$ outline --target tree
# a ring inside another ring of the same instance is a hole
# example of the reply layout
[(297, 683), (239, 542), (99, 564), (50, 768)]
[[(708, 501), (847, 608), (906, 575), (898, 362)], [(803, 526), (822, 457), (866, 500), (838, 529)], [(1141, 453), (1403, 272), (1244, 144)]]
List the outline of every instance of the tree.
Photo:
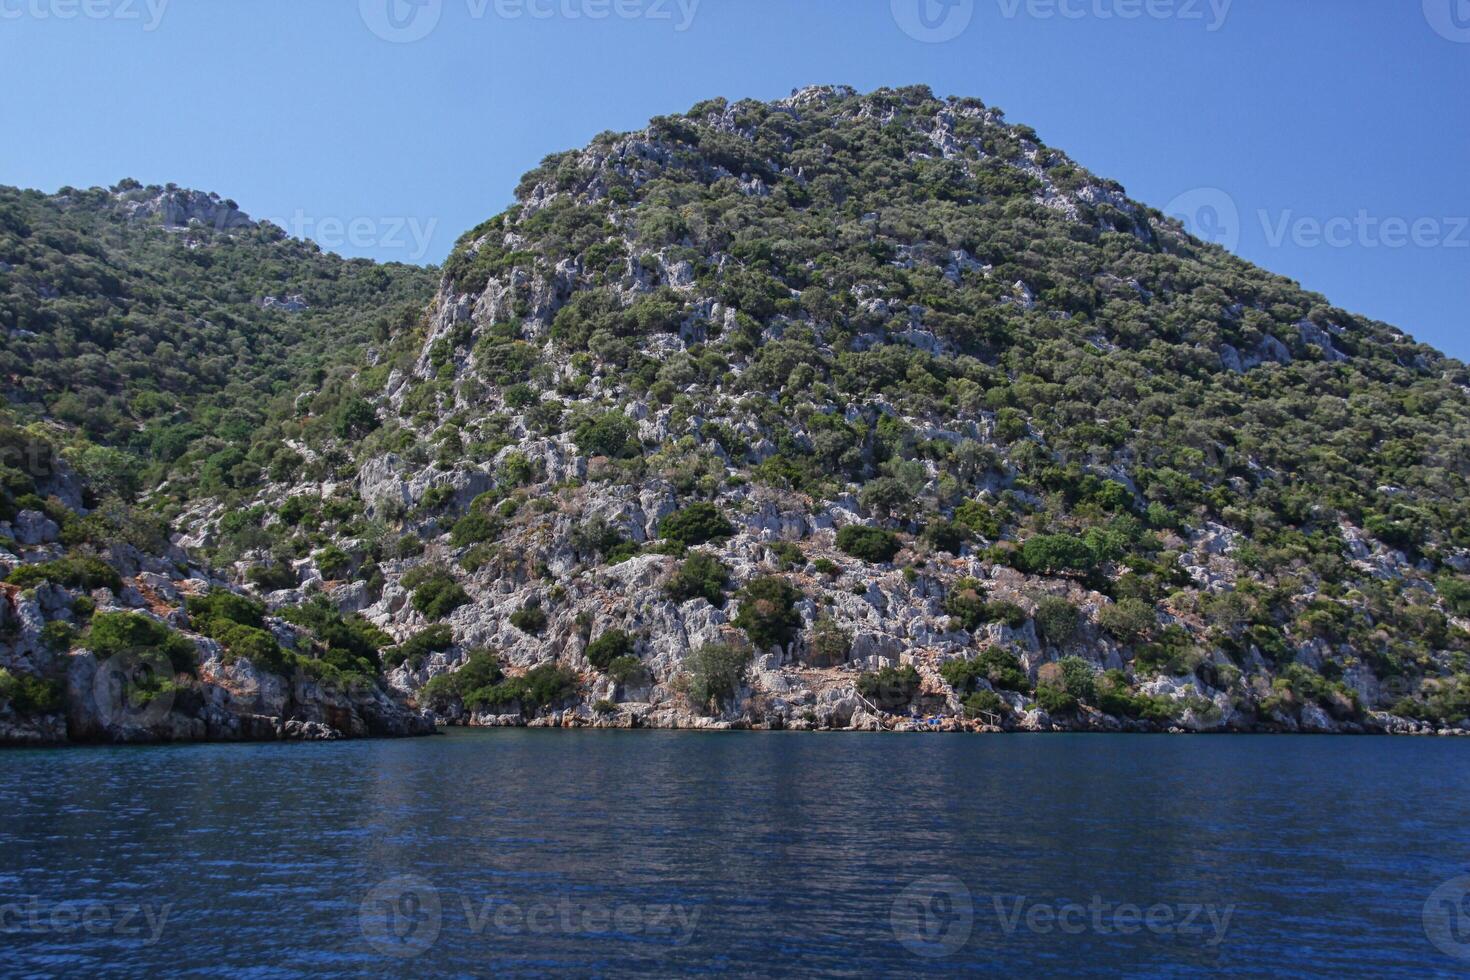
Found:
[(751, 660), (751, 651), (725, 644), (710, 644), (695, 651), (685, 660), (690, 678), (690, 698), (699, 709), (704, 710), (712, 707), (721, 707), (736, 695)]
[(672, 599), (683, 602), (702, 597), (712, 605), (718, 607), (725, 603), (725, 590), (728, 579), (728, 570), (716, 557), (702, 552), (691, 553), (671, 577), (666, 589)]
[(667, 516), (659, 523), (660, 538), (676, 542), (686, 547), (701, 545), (711, 540), (730, 536), (735, 530), (732, 524), (714, 504), (706, 502), (697, 502)]
[(1092, 571), (1095, 565), (1095, 556), (1082, 539), (1069, 534), (1045, 534), (1030, 537), (1022, 547), (1021, 558), (1024, 569), (1036, 574), (1085, 573)]
[(372, 404), (359, 396), (354, 396), (342, 401), (333, 418), (333, 427), (336, 434), (342, 439), (359, 439), (376, 429), (379, 424), (376, 411)]
[(836, 543), (839, 549), (851, 556), (872, 563), (889, 563), (903, 547), (902, 541), (894, 533), (879, 528), (862, 525), (849, 525), (839, 530), (836, 537)]
[(780, 576), (767, 576), (751, 580), (739, 594), (740, 607), (733, 624), (745, 632), (755, 646), (760, 649), (785, 646), (795, 639), (803, 621), (794, 606), (802, 597), (801, 592)]
[(1074, 637), (1079, 625), (1079, 610), (1065, 598), (1054, 596), (1046, 596), (1039, 601), (1035, 615), (1035, 620), (1047, 642), (1059, 646), (1064, 645)]

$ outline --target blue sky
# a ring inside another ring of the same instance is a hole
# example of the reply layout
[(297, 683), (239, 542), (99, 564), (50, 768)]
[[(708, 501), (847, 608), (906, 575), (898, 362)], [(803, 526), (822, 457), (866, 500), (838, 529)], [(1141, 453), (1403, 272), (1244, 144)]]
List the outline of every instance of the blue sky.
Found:
[(924, 82), (941, 94), (978, 95), (1150, 205), (1174, 211), (1249, 259), (1324, 293), (1341, 306), (1389, 321), (1459, 357), (1470, 358), (1470, 124), (1470, 0), (359, 0), (0, 0), (0, 183), (47, 189), (112, 183), (125, 176), (214, 190), (344, 254), (410, 261), (440, 261), (460, 233), (509, 204), (516, 179), (547, 153), (583, 144), (598, 131), (630, 129), (711, 96), (777, 98), (804, 84), (834, 82), (867, 89)]

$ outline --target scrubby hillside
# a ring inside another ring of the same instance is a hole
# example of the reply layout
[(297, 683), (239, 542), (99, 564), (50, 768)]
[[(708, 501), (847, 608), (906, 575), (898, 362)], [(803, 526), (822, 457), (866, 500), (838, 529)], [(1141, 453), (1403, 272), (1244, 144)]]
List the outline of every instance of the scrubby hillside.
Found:
[(233, 486), (173, 488), (152, 498), (188, 535), (179, 541), (280, 609), (320, 593), (391, 635), (390, 684), (444, 719), (480, 724), (1189, 730), (1457, 731), (1470, 713), (1469, 387), (1464, 365), (1200, 241), (975, 99), (937, 99), (928, 91), (813, 88), (776, 103), (713, 101), (547, 160), (520, 183), (517, 204), (463, 237), (424, 316), (401, 322), (353, 374), (337, 373), (255, 431)]
[(116, 188), (53, 194), (0, 190), (0, 513), (0, 742), (307, 738), (423, 732), (432, 726), (384, 685), (379, 652), (392, 638), (321, 603), (297, 603), (272, 615), (173, 542), (172, 501), (258, 483), (258, 474), (293, 464), (289, 453), (250, 457), (269, 419), (290, 413), (298, 387), (356, 362), (375, 333), (387, 338), (399, 305), (412, 312), (431, 292), (430, 270), (345, 261), (255, 221), (213, 195), (125, 182)]

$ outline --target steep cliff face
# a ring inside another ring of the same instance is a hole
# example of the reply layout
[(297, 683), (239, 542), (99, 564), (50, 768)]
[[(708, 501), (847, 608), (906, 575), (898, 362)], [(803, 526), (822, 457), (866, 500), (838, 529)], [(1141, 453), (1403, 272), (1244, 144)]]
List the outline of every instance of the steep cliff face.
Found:
[(1463, 365), (1202, 242), (975, 99), (939, 99), (920, 88), (866, 94), (823, 86), (775, 103), (713, 101), (547, 160), (520, 183), (516, 205), (463, 236), (423, 317), (396, 325), (353, 374), (335, 373), (257, 431), (228, 491), (175, 493), (180, 540), (283, 616), (318, 596), (381, 631), (386, 684), (444, 721), (483, 725), (1459, 732), (1469, 715), (1470, 379)]

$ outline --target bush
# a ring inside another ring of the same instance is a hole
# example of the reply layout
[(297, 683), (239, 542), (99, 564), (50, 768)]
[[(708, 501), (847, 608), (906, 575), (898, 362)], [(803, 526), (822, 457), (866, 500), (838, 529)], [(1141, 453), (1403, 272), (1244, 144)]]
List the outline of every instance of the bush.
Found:
[(1074, 637), (1079, 627), (1079, 610), (1066, 599), (1054, 596), (1048, 596), (1041, 599), (1037, 607), (1034, 618), (1046, 642), (1058, 646), (1064, 645)]
[(1034, 574), (1090, 573), (1095, 566), (1096, 560), (1092, 551), (1081, 538), (1065, 534), (1035, 535), (1026, 541), (1021, 550), (1020, 557), (1023, 569)]
[(545, 611), (538, 602), (532, 601), (510, 615), (510, 623), (521, 631), (530, 635), (538, 635), (543, 632), (548, 623), (548, 617)]
[(0, 702), (7, 702), (18, 714), (29, 715), (49, 713), (59, 710), (62, 704), (62, 689), (59, 683), (24, 672), (14, 672), (0, 667)]
[(925, 528), (922, 536), (924, 541), (934, 550), (959, 555), (972, 536), (968, 528), (960, 524), (937, 519)]
[(884, 667), (875, 672), (866, 672), (859, 676), (856, 685), (857, 691), (877, 708), (887, 711), (897, 710), (909, 704), (920, 688), (921, 680), (916, 668), (907, 665), (896, 667)]
[(412, 597), (413, 607), (430, 620), (440, 620), (458, 608), (469, 603), (470, 597), (448, 572), (438, 571), (432, 573), (415, 588)]
[(295, 588), (298, 584), (297, 575), (286, 562), (276, 562), (271, 564), (251, 566), (246, 575), (247, 581), (266, 592), (271, 592)]
[(823, 666), (832, 666), (848, 661), (852, 646), (852, 634), (838, 625), (833, 619), (823, 617), (814, 624), (807, 637), (808, 658), (812, 663)]
[(629, 634), (621, 630), (609, 630), (588, 645), (585, 652), (588, 661), (599, 670), (606, 672), (614, 661), (632, 655), (634, 647), (634, 640)]
[(125, 612), (99, 613), (94, 617), (85, 639), (86, 647), (100, 658), (106, 659), (122, 653), (134, 651), (156, 651), (168, 659), (175, 673), (193, 675), (197, 673), (197, 649), (195, 644), (162, 623), (140, 614)]
[(896, 534), (879, 528), (863, 525), (849, 525), (839, 530), (836, 539), (837, 547), (848, 555), (870, 563), (886, 563), (891, 561), (902, 548), (902, 543)]
[(671, 577), (666, 589), (671, 598), (681, 603), (697, 598), (705, 598), (712, 606), (719, 607), (725, 603), (725, 590), (728, 580), (728, 570), (716, 557), (703, 553), (694, 553), (689, 556)]
[(605, 672), (616, 682), (621, 685), (628, 685), (640, 683), (648, 679), (648, 672), (645, 666), (639, 658), (630, 655), (618, 657), (609, 663)]
[(118, 593), (121, 589), (121, 578), (113, 568), (99, 559), (88, 556), (64, 558), (49, 562), (17, 567), (9, 576), (6, 581), (21, 588), (31, 588), (47, 582), (66, 588), (92, 590), (104, 587)]
[(700, 545), (714, 539), (727, 537), (733, 534), (735, 529), (715, 505), (705, 502), (698, 502), (665, 517), (659, 527), (660, 537), (690, 547)]
[(77, 639), (78, 635), (77, 630), (69, 623), (59, 620), (46, 623), (41, 632), (41, 640), (46, 649), (55, 653), (64, 653), (70, 650)]
[(944, 609), (953, 618), (951, 629), (956, 624), (965, 630), (974, 631), (987, 624), (997, 622), (1003, 623), (1014, 629), (1022, 627), (1028, 618), (1024, 611), (1013, 603), (987, 600), (984, 584), (975, 578), (963, 578), (954, 583), (945, 598)]
[(392, 668), (406, 663), (413, 669), (418, 669), (426, 657), (430, 654), (447, 650), (454, 645), (453, 630), (446, 624), (436, 624), (416, 633), (402, 644), (386, 652), (383, 657), (384, 662)]
[(690, 698), (699, 710), (705, 710), (712, 706), (719, 708), (736, 695), (752, 657), (751, 652), (725, 644), (711, 644), (691, 653), (685, 662), (690, 678)]
[(1175, 702), (1166, 697), (1145, 695), (1134, 691), (1123, 671), (1115, 669), (1108, 671), (1096, 681), (1095, 706), (1105, 713), (1119, 717), (1140, 718), (1156, 722), (1164, 722), (1172, 719), (1176, 706)]
[(979, 690), (969, 696), (964, 702), (965, 715), (969, 718), (974, 719), (1002, 714), (1005, 708), (1005, 703), (998, 694), (990, 690)]
[(257, 667), (278, 674), (287, 674), (296, 663), (295, 658), (280, 646), (274, 635), (267, 630), (219, 619), (211, 624), (207, 634), (222, 644), (225, 650), (224, 662), (231, 663), (240, 659), (248, 660)]
[(802, 624), (801, 617), (794, 607), (803, 595), (786, 580), (777, 576), (767, 576), (750, 581), (741, 592), (739, 609), (733, 624), (743, 630), (759, 650), (788, 645), (796, 636)]
[(995, 647), (991, 647), (982, 651), (975, 661), (992, 687), (1023, 692), (1030, 689), (1029, 679), (1018, 657), (1012, 652)]
[(989, 621), (989, 607), (985, 586), (978, 579), (967, 577), (955, 582), (946, 595), (944, 602), (944, 610), (965, 629), (972, 631)]
[(636, 424), (621, 412), (609, 412), (590, 420), (585, 421), (576, 428), (574, 435), (576, 445), (584, 455), (618, 458), (629, 454), (633, 448), (630, 444), (636, 435)]
[(1075, 710), (1079, 703), (1091, 703), (1096, 700), (1096, 676), (1090, 664), (1080, 658), (1069, 657), (1057, 663), (1044, 665), (1039, 672), (1036, 693), (1037, 703), (1049, 713), (1062, 713)]
[(187, 597), (185, 608), (198, 631), (207, 635), (212, 624), (218, 621), (226, 621), (259, 629), (264, 627), (265, 605), (259, 601), (225, 590), (215, 590), (205, 595)]
[(465, 663), (457, 671), (437, 675), (424, 686), (422, 693), (422, 701), (435, 711), (443, 712), (449, 710), (456, 701), (471, 702), (479, 692), (492, 690), (503, 681), (503, 672), (497, 656), (490, 651), (478, 650), (471, 653)]
[(498, 526), (494, 519), (477, 509), (472, 509), (455, 523), (450, 532), (451, 543), (456, 548), (462, 548), (492, 540), (498, 533)]
[(1104, 607), (1099, 614), (1099, 624), (1121, 642), (1130, 643), (1145, 640), (1149, 637), (1157, 626), (1157, 617), (1153, 607), (1139, 599), (1133, 598), (1124, 598), (1113, 604)]
[(352, 565), (352, 557), (335, 545), (329, 545), (316, 554), (314, 561), (323, 578), (327, 580), (339, 580), (347, 575)]

